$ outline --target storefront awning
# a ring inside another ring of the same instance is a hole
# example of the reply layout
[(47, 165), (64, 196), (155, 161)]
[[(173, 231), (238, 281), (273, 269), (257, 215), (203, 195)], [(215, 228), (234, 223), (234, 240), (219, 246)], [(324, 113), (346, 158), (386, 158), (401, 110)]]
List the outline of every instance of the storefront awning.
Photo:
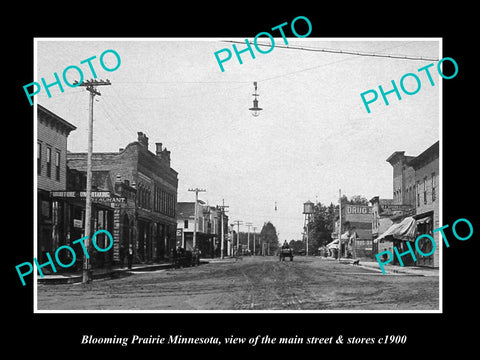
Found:
[(384, 239), (388, 236), (392, 236), (396, 239), (407, 241), (412, 241), (415, 239), (416, 227), (416, 220), (412, 217), (407, 217), (400, 222), (401, 223), (394, 224), (375, 240), (377, 242)]
[(417, 226), (418, 224), (429, 223), (433, 220), (432, 219), (430, 216), (425, 217), (420, 219), (418, 219), (416, 221)]
[(329, 249), (338, 249), (338, 244), (339, 240), (337, 239), (335, 240), (334, 240), (325, 246)]

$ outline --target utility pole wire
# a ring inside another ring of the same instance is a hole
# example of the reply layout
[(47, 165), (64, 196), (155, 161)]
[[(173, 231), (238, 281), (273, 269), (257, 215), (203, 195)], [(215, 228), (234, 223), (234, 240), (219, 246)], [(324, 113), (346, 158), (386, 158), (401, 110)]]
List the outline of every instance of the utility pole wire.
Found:
[[(292, 46), (278, 45), (276, 44), (273, 46), (281, 48), (306, 51), (316, 52), (335, 53), (340, 54), (362, 56), (379, 57), (399, 59), (409, 60), (426, 61), (439, 61), (439, 59), (436, 59), (424, 57), (416, 57), (404, 55), (382, 54), (370, 53), (366, 52), (362, 52), (347, 50), (341, 50), (318, 48), (309, 48), (297, 46)], [(245, 42), (229, 40), (224, 40), (224, 42), (234, 43), (245, 44)], [(257, 43), (256, 46), (264, 46), (272, 48), (272, 44), (265, 44)], [(250, 41), (250, 45), (256, 45)]]

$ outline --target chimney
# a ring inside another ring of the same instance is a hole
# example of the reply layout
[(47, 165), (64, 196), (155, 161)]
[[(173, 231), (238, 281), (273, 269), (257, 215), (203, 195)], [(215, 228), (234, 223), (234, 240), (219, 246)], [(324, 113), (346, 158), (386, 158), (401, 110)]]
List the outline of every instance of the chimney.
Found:
[(148, 137), (142, 132), (138, 132), (138, 142), (140, 143), (148, 149)]
[(157, 143), (159, 142), (155, 143), (156, 147), (156, 156), (160, 158), (162, 158), (162, 143)]
[(166, 148), (161, 152), (162, 156), (162, 160), (163, 158), (170, 167), (170, 154), (171, 152), (166, 149), (168, 148)]

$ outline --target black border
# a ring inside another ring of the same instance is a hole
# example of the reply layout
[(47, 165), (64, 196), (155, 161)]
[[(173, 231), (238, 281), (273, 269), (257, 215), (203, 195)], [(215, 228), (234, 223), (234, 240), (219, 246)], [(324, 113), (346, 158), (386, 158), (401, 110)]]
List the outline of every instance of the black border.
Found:
[[(475, 149), (475, 111), (467, 112), (475, 102), (475, 92), (466, 87), (477, 79), (473, 63), (476, 43), (468, 39), (469, 33), (459, 24), (450, 23), (448, 19), (458, 18), (459, 10), (452, 9), (439, 15), (430, 7), (422, 12), (417, 4), (398, 9), (385, 3), (381, 9), (365, 2), (360, 9), (349, 9), (348, 3), (333, 11), (320, 5), (293, 9), (290, 4), (265, 6), (263, 14), (256, 3), (224, 3), (218, 6), (201, 4), (196, 8), (184, 3), (184, 10), (177, 12), (160, 2), (121, 10), (111, 4), (102, 10), (98, 4), (85, 4), (86, 14), (79, 7), (71, 14), (56, 15), (53, 8), (29, 9), (29, 14), (22, 18), (22, 31), (18, 36), (12, 28), (6, 35), (12, 34), (7, 43), (9, 49), (15, 49), (9, 56), (12, 81), (8, 96), (14, 95), (14, 103), (6, 102), (10, 121), (19, 129), (4, 128), (7, 135), (4, 145), (10, 149), (8, 158), (14, 181), (4, 185), (5, 195), (11, 192), (12, 184), (17, 195), (10, 200), (7, 195), (3, 203), (9, 214), (7, 219), (14, 219), (16, 230), (4, 239), (7, 244), (4, 276), (9, 286), (3, 297), (8, 297), (6, 311), (14, 310), (8, 320), (6, 344), (18, 355), (30, 353), (68, 356), (106, 352), (110, 355), (149, 355), (166, 356), (171, 349), (179, 356), (185, 352), (200, 355), (236, 355), (257, 353), (290, 355), (311, 351), (313, 355), (352, 353), (385, 356), (394, 355), (418, 356), (418, 350), (425, 350), (429, 355), (449, 349), (470, 348), (474, 343), (476, 300), (474, 292), (476, 281), (475, 257), (478, 217), (473, 209), (476, 180), (474, 159)], [(33, 217), (32, 200), (33, 191), (32, 162), (33, 110), (26, 101), (22, 86), (33, 80), (33, 37), (243, 37), (251, 39), (258, 33), (301, 15), (308, 17), (314, 27), (310, 37), (443, 37), (443, 55), (454, 58), (459, 65), (459, 73), (454, 79), (443, 82), (443, 195), (443, 223), (452, 224), (457, 218), (468, 218), (474, 226), (474, 235), (468, 242), (450, 241), (451, 247), (444, 250), (443, 314), (176, 314), (33, 314), (33, 287), (30, 281), (24, 288), (19, 282), (14, 266), (33, 257), (31, 238), (34, 230), (31, 223)], [(135, 346), (121, 347), (80, 345), (81, 335), (111, 336), (112, 331), (119, 336), (143, 335), (224, 336), (233, 335), (247, 337), (263, 334), (274, 336), (358, 336), (368, 337), (395, 334), (408, 336), (408, 344), (387, 346), (279, 346), (271, 345), (253, 348), (249, 346), (187, 346), (181, 347)], [(466, 327), (472, 321), (473, 328)], [(8, 220), (5, 229), (11, 226)]]

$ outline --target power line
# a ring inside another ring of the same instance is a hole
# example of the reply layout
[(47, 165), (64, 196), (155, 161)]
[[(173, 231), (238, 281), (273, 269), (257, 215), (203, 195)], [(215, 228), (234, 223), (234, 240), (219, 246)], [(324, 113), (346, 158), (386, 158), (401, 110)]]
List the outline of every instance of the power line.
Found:
[[(296, 46), (290, 46), (278, 45), (276, 44), (273, 46), (281, 48), (306, 51), (317, 52), (332, 53), (350, 55), (362, 56), (379, 57), (388, 58), (409, 60), (426, 61), (439, 61), (439, 59), (436, 59), (424, 57), (416, 57), (404, 55), (386, 54), (382, 54), (367, 52), (363, 52), (348, 50), (343, 50), (319, 48), (311, 48)], [(224, 40), (224, 42), (234, 43), (245, 44), (245, 42), (229, 40)], [(265, 44), (257, 43), (256, 46), (264, 46), (272, 48), (272, 44)], [(256, 45), (252, 42), (249, 42), (252, 45)]]

